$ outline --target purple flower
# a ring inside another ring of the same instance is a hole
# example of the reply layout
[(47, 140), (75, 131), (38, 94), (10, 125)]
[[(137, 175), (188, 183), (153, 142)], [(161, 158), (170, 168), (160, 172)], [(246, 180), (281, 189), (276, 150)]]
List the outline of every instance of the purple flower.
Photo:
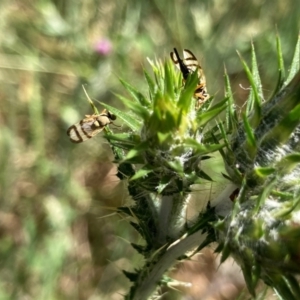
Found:
[(110, 54), (110, 53), (112, 49), (112, 45), (110, 41), (110, 40), (104, 38), (102, 39), (97, 41), (95, 45), (94, 44), (94, 49), (98, 54), (106, 56), (106, 55)]

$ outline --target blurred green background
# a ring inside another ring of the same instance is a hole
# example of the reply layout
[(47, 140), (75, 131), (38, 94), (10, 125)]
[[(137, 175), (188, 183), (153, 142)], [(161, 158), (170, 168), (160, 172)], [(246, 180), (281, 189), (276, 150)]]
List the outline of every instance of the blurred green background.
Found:
[[(130, 242), (138, 243), (140, 238), (129, 226), (127, 221), (115, 214), (115, 208), (128, 201), (127, 192), (115, 176), (116, 168), (111, 162), (113, 157), (108, 144), (100, 136), (80, 145), (72, 144), (66, 134), (67, 128), (87, 114), (92, 113), (82, 88), (83, 83), (91, 98), (122, 108), (113, 93), (124, 93), (118, 77), (124, 79), (148, 95), (142, 73), (143, 66), (149, 69), (147, 58), (169, 59), (169, 53), (173, 47), (191, 49), (198, 58), (205, 72), (209, 93), (221, 99), (223, 95), (223, 72), (225, 64), (232, 81), (234, 93), (239, 104), (246, 99), (248, 85), (237, 55), (236, 49), (249, 61), (251, 39), (255, 44), (265, 95), (270, 95), (277, 79), (276, 47), (275, 42), (276, 26), (281, 38), (283, 54), (287, 64), (291, 61), (300, 26), (300, 0), (262, 0), (240, 1), (236, 0), (192, 1), (184, 0), (166, 1), (156, 0), (152, 1), (50, 0), (0, 0), (0, 222), (0, 299), (120, 299), (131, 285), (122, 274), (121, 269), (132, 270), (142, 264), (141, 259), (131, 247)], [(177, 294), (178, 299), (184, 299), (184, 294), (190, 294), (191, 299), (207, 299), (216, 293), (214, 300), (225, 281), (216, 281), (215, 272), (217, 268), (214, 256), (208, 254), (203, 262), (195, 266), (182, 266), (188, 275), (176, 277), (186, 281), (197, 278), (194, 284), (201, 288), (195, 292), (188, 290)], [(236, 292), (225, 299), (233, 299), (243, 287), (242, 280), (230, 275), (229, 283), (235, 282)], [(176, 299), (174, 295), (163, 299)]]

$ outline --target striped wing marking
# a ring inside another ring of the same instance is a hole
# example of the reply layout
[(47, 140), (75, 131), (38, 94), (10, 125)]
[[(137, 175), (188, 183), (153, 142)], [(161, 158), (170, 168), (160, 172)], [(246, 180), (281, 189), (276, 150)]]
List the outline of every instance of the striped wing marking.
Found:
[(188, 76), (188, 74), (195, 72), (197, 69), (198, 75), (198, 83), (194, 93), (194, 96), (197, 100), (196, 105), (196, 109), (199, 109), (202, 104), (209, 98), (209, 94), (207, 93), (206, 82), (205, 76), (203, 70), (200, 65), (197, 59), (193, 53), (190, 50), (186, 49), (183, 50), (183, 59), (181, 59), (176, 49), (177, 48), (174, 48), (174, 52), (171, 52), (170, 55), (172, 60), (177, 67), (182, 73), (183, 79), (186, 80)]
[(73, 143), (80, 143), (92, 138), (102, 131), (104, 128), (106, 126), (116, 119), (116, 116), (112, 114), (105, 109), (101, 114), (86, 115), (84, 119), (68, 128), (67, 133), (70, 139)]

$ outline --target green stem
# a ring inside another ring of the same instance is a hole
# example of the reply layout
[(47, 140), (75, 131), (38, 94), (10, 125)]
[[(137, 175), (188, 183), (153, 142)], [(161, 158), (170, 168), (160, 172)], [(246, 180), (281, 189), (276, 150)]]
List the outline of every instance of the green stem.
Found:
[(206, 234), (203, 234), (201, 230), (183, 239), (177, 243), (167, 249), (164, 254), (159, 257), (157, 261), (155, 257), (152, 258), (152, 262), (150, 261), (146, 263), (144, 269), (143, 268), (139, 274), (139, 277), (132, 288), (130, 294), (125, 298), (128, 300), (144, 300), (148, 298), (157, 286), (157, 284), (160, 280), (165, 272), (175, 263), (177, 259), (189, 250), (194, 248), (200, 245), (206, 238)]

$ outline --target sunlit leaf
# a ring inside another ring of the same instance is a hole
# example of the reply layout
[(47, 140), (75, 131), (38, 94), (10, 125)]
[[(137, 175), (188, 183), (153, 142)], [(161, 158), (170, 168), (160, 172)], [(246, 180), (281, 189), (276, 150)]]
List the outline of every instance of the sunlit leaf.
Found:
[(117, 109), (116, 108), (106, 104), (106, 103), (101, 102), (102, 105), (109, 111), (115, 115), (124, 122), (126, 123), (126, 125), (134, 131), (139, 131), (142, 125), (141, 121), (140, 121), (126, 113)]
[(228, 131), (230, 131), (237, 128), (238, 119), (237, 114), (235, 107), (232, 90), (231, 91), (231, 86), (228, 74), (227, 73), (226, 67), (224, 67), (224, 71), (225, 89), (225, 98), (228, 98), (228, 103), (226, 111), (226, 126)]
[(261, 108), (262, 102), (258, 92), (258, 88), (256, 85), (254, 77), (249, 68), (247, 64), (239, 53), (238, 54), (239, 56), (245, 71), (248, 79), (250, 83), (252, 91), (253, 91), (253, 103), (251, 103), (251, 98), (249, 98), (249, 103), (247, 103), (247, 109), (248, 107), (247, 116), (250, 112), (250, 108), (252, 113), (255, 113), (252, 117), (253, 126), (256, 127), (261, 118)]
[(290, 69), (287, 79), (285, 83), (286, 86), (292, 79), (293, 79), (296, 74), (300, 69), (300, 35), (299, 33), (297, 43), (296, 45), (294, 54)]
[(149, 115), (149, 110), (143, 106), (138, 103), (128, 99), (120, 95), (116, 94), (116, 95), (124, 104), (127, 108), (133, 111), (136, 115), (140, 117), (144, 120), (148, 119), (150, 114)]
[(209, 108), (207, 111), (203, 112), (199, 112), (197, 115), (197, 124), (199, 127), (204, 125), (214, 118), (216, 118), (217, 115), (226, 109), (227, 105), (228, 98), (225, 98), (225, 99), (221, 101), (215, 105)]
[(120, 81), (127, 91), (130, 93), (134, 100), (141, 104), (141, 105), (149, 108), (150, 107), (150, 103), (148, 99), (146, 97), (145, 98), (141, 92), (140, 92), (135, 88), (125, 81), (121, 79), (120, 80)]

